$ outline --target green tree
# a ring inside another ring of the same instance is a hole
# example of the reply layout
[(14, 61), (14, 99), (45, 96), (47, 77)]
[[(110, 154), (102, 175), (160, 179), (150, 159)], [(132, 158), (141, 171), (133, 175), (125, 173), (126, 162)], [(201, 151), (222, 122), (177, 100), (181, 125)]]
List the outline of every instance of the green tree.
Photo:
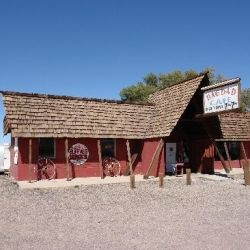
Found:
[[(128, 87), (123, 88), (120, 92), (121, 99), (124, 101), (133, 102), (146, 102), (150, 94), (157, 90), (162, 88), (171, 86), (180, 82), (191, 79), (199, 75), (199, 73), (191, 69), (183, 72), (178, 70), (170, 72), (171, 73), (164, 73), (157, 75), (153, 73), (149, 73), (144, 77), (142, 82), (138, 82)], [(215, 77), (214, 73), (214, 69), (210, 68), (207, 68), (203, 70), (203, 72), (207, 72), (211, 82), (217, 82), (218, 79)], [(222, 76), (220, 76), (220, 79), (222, 79)]]
[(154, 73), (150, 73), (148, 74), (143, 78), (143, 82), (147, 85), (153, 86), (156, 87), (158, 86), (158, 79), (157, 75), (153, 74)]
[(248, 89), (243, 89), (241, 92), (241, 107), (242, 111), (246, 111), (250, 112), (250, 88), (246, 88)]

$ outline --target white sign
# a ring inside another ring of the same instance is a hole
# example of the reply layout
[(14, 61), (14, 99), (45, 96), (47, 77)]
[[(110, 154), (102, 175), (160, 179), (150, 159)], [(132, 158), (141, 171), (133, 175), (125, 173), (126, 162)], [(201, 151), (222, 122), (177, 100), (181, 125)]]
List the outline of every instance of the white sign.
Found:
[(204, 113), (208, 113), (219, 112), (227, 110), (230, 110), (239, 108), (239, 83), (233, 83), (235, 84), (226, 85), (219, 87), (214, 88), (204, 91), (203, 96)]
[(76, 144), (74, 144), (69, 150), (69, 155), (68, 155), (70, 162), (76, 165), (80, 165), (84, 164), (87, 160), (89, 156), (89, 152), (87, 147), (85, 145), (78, 143)]

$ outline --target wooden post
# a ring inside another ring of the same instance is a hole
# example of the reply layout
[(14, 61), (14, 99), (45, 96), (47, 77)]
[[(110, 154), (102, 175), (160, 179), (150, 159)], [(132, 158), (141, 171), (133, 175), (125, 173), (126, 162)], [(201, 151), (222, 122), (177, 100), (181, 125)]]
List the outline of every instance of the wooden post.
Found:
[(241, 140), (240, 144), (243, 156), (244, 159), (247, 160), (247, 157), (244, 145), (242, 141)]
[(214, 146), (217, 152), (221, 162), (226, 173), (230, 173), (230, 171), (224, 159), (224, 158), (220, 152), (215, 142), (211, 137), (210, 139)]
[(250, 169), (248, 168), (250, 168), (249, 164), (250, 165), (248, 161), (246, 160), (242, 160), (242, 162), (244, 174), (245, 185), (250, 185)]
[(231, 161), (231, 159), (227, 145), (226, 141), (225, 143), (224, 141), (224, 148), (226, 153), (228, 164), (229, 162), (229, 166), (230, 170), (232, 170)]
[(187, 185), (191, 185), (191, 170), (192, 169), (188, 168), (186, 170), (186, 183)]
[(70, 181), (71, 180), (70, 175), (70, 168), (69, 164), (68, 151), (68, 138), (66, 138), (65, 141), (65, 158), (67, 173), (67, 181)]
[(162, 188), (164, 187), (164, 174), (163, 173), (159, 173), (159, 187)]
[(133, 189), (135, 188), (135, 178), (134, 174), (131, 174), (130, 177), (130, 188)]
[(133, 171), (131, 159), (130, 144), (128, 139), (126, 142), (127, 152), (128, 160), (130, 175), (134, 174), (133, 173)]
[(129, 166), (130, 178), (130, 187), (131, 189), (135, 188), (135, 177), (133, 173), (133, 171), (131, 159), (130, 144), (128, 139), (126, 142), (127, 151), (128, 161)]
[(245, 185), (250, 185), (250, 164), (247, 158), (246, 152), (245, 149), (243, 142), (240, 143), (240, 144), (243, 156), (243, 158), (245, 159), (241, 160), (243, 168), (244, 174)]
[[(133, 168), (134, 162), (135, 164), (136, 158), (137, 158), (139, 154), (138, 153), (134, 153), (131, 157), (131, 164)], [(128, 162), (126, 168), (126, 169), (124, 173), (125, 176), (128, 176), (130, 172), (130, 167)]]
[(32, 140), (30, 137), (29, 142), (29, 183), (31, 183), (31, 180), (32, 176), (31, 178), (32, 172)]
[(144, 174), (144, 179), (148, 179), (149, 175), (151, 171), (152, 166), (154, 165), (155, 159), (157, 159), (159, 155), (164, 144), (164, 143), (163, 139), (161, 139), (156, 149), (152, 158), (149, 166), (145, 175)]
[(99, 161), (100, 175), (101, 179), (104, 179), (104, 173), (102, 163), (101, 147), (101, 145), (100, 138), (99, 140), (98, 138), (97, 143), (98, 153)]

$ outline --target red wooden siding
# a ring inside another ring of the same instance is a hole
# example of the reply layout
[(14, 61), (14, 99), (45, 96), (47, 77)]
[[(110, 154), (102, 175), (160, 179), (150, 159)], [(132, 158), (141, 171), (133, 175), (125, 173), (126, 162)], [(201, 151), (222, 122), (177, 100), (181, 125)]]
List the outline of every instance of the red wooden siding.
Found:
[(195, 140), (190, 143), (190, 151), (191, 157), (190, 161), (191, 168), (193, 172), (210, 173), (214, 173), (214, 148), (213, 146), (208, 139), (203, 139), (201, 140)]
[[(190, 165), (193, 172), (213, 173), (214, 169), (222, 168), (221, 162), (217, 161), (214, 161), (214, 148), (208, 139), (201, 139), (199, 140), (194, 140), (190, 142), (190, 152), (191, 156)], [(87, 146), (89, 151), (89, 157), (86, 163), (82, 166), (71, 166), (71, 175), (73, 178), (78, 177), (99, 177), (100, 175), (99, 163), (97, 147), (97, 139), (91, 138), (84, 138), (80, 139), (69, 139), (69, 148), (76, 143), (81, 143)], [(138, 151), (139, 154), (134, 166), (134, 173), (143, 175), (146, 173), (154, 153), (159, 143), (160, 138), (155, 138), (153, 139), (146, 139), (139, 142), (135, 140), (130, 140), (131, 151)], [(18, 143), (19, 152), (18, 165), (15, 165), (13, 161), (14, 157), (13, 146), (11, 148), (11, 162), (10, 173), (11, 177), (17, 180), (28, 180), (29, 178), (28, 158), (29, 152), (29, 138), (19, 138)], [(67, 178), (67, 171), (65, 163), (65, 139), (56, 139), (55, 142), (56, 156), (53, 160), (56, 166), (56, 178)], [(126, 139), (116, 139), (116, 157), (121, 164), (122, 174), (124, 174), (127, 167), (127, 160)], [(158, 160), (152, 169), (150, 175), (158, 176), (159, 172), (164, 173), (165, 169), (165, 144), (162, 150)], [(39, 140), (32, 138), (32, 169), (36, 165), (38, 158), (38, 146)], [(244, 142), (244, 144), (248, 159), (250, 159), (250, 142)], [(231, 162), (232, 167), (240, 167), (240, 160), (236, 160)], [(32, 179), (36, 180), (37, 176), (32, 172)], [(173, 138), (167, 138), (167, 141), (174, 142)], [(177, 140), (177, 149), (180, 146)]]
[[(70, 165), (71, 177), (96, 177), (100, 176), (99, 161), (97, 147), (97, 139), (92, 138), (72, 139), (68, 139), (69, 148), (76, 143), (81, 143), (86, 145), (89, 151), (89, 157), (87, 161), (84, 165), (76, 166)], [(11, 171), (12, 177), (18, 180), (29, 180), (29, 166), (28, 162), (29, 148), (29, 138), (19, 138), (18, 144), (19, 150), (18, 165), (12, 164)], [(151, 139), (144, 142), (144, 144), (142, 140), (142, 149), (138, 149), (142, 151), (135, 163), (135, 174), (145, 174), (148, 167), (151, 159), (158, 144), (160, 139)], [(52, 159), (56, 166), (56, 178), (67, 178), (67, 171), (65, 163), (65, 139), (55, 139), (55, 157), (56, 158)], [(120, 162), (121, 166), (121, 171), (123, 175), (127, 166), (127, 158), (126, 139), (116, 139), (116, 159)], [(36, 180), (37, 178), (34, 173), (33, 169), (37, 162), (38, 158), (38, 146), (39, 140), (32, 138), (32, 179)], [(160, 159), (155, 166), (152, 171), (152, 175), (157, 175), (160, 167), (164, 168), (164, 154), (165, 153), (161, 152)], [(135, 141), (131, 140), (131, 148), (135, 147), (138, 143), (134, 145)], [(13, 155), (11, 158), (13, 159)]]
[[(142, 164), (141, 168), (138, 168), (136, 172), (137, 173), (144, 174), (146, 173), (149, 166), (154, 153), (160, 141), (160, 138), (156, 138), (152, 139), (148, 139), (144, 140), (144, 142), (142, 154)], [(153, 165), (152, 171), (149, 175), (158, 176), (159, 171), (160, 172), (164, 173), (165, 169), (164, 152), (164, 148), (163, 148), (160, 153), (159, 158), (155, 165), (154, 167)]]

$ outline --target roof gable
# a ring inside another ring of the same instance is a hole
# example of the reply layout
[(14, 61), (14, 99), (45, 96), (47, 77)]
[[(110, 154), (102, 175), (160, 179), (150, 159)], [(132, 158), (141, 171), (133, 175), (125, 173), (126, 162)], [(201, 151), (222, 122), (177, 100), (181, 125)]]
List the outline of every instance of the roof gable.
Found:
[(201, 84), (204, 78), (204, 75), (201, 75), (193, 79), (177, 84), (154, 93), (149, 97), (149, 101), (156, 105), (156, 111), (153, 120), (151, 124), (150, 132), (150, 136), (155, 137), (169, 136), (187, 107), (193, 96)]

